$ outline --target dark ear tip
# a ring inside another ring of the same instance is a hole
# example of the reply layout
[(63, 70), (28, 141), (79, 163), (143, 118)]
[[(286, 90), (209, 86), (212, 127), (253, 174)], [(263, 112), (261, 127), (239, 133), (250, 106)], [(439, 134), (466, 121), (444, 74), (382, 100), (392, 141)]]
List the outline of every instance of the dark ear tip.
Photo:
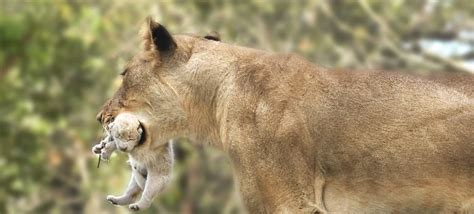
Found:
[(147, 21), (149, 25), (149, 31), (151, 34), (151, 40), (155, 46), (157, 50), (162, 51), (169, 51), (173, 50), (177, 48), (177, 46), (172, 36), (163, 25), (159, 24), (159, 23), (154, 21), (151, 17), (147, 17)]
[(205, 36), (203, 37), (206, 39), (216, 41), (221, 41), (219, 33), (215, 31), (213, 31), (209, 33)]

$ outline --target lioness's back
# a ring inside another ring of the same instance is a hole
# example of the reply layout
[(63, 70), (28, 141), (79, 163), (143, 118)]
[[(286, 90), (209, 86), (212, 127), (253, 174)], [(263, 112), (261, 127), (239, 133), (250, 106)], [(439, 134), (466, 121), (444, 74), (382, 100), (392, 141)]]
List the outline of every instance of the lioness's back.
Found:
[(474, 110), (474, 101), (460, 90), (430, 81), (398, 73), (357, 71), (333, 71), (312, 65), (299, 58), (278, 56), (279, 61), (269, 66), (268, 72), (270, 77), (262, 78), (265, 87), (259, 88), (265, 96), (260, 100), (273, 100), (272, 106), (283, 106), (282, 113), (291, 112), (303, 112), (303, 120), (297, 128), (303, 131), (301, 124), (305, 124), (310, 132), (316, 158), (325, 173), (327, 185), (326, 192), (329, 210), (337, 210), (345, 212), (380, 212), (402, 210), (409, 212), (435, 212), (456, 210), (466, 201), (474, 196)]

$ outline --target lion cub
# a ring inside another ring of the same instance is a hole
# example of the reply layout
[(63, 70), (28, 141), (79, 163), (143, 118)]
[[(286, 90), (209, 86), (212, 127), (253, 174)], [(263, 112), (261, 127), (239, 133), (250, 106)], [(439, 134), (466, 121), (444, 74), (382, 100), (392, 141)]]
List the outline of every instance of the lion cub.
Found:
[[(129, 157), (129, 163), (132, 169), (132, 174), (129, 184), (124, 193), (120, 196), (107, 195), (107, 200), (114, 205), (125, 205), (130, 204), (129, 208), (136, 211), (148, 208), (151, 204), (155, 196), (165, 188), (171, 177), (174, 155), (173, 156), (172, 142), (154, 146), (154, 148), (147, 144), (140, 142), (143, 132), (142, 126), (138, 120), (133, 114), (127, 113), (120, 113), (108, 127), (108, 136), (99, 144), (94, 147), (93, 151), (97, 154), (99, 150), (102, 158), (107, 160), (116, 149), (128, 153)], [(141, 198), (136, 202), (132, 204), (135, 198), (141, 192)]]

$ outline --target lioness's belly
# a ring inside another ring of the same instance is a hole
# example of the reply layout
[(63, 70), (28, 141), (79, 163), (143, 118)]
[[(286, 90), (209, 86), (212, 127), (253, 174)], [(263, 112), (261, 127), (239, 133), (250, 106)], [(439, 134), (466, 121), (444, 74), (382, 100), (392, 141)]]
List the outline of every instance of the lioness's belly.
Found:
[[(396, 132), (390, 132), (387, 137), (377, 141), (380, 134), (357, 141), (348, 139), (344, 141), (333, 141), (331, 147), (325, 147), (323, 155), (326, 168), (326, 183), (324, 191), (324, 201), (330, 213), (456, 213), (470, 201), (474, 201), (474, 135), (473, 131), (474, 123), (474, 115), (471, 111), (448, 116), (429, 122), (424, 123), (412, 129), (406, 130), (401, 128)], [(468, 205), (472, 207), (468, 213), (474, 213), (474, 205)], [(390, 137), (390, 133), (397, 133), (396, 137)]]
[(324, 193), (324, 200), (327, 208), (330, 213), (455, 213), (470, 199), (474, 198), (474, 182), (473, 178), (465, 178), (452, 176), (452, 179), (433, 179), (435, 178), (412, 180), (397, 181), (389, 180), (358, 180), (327, 180), (326, 187)]

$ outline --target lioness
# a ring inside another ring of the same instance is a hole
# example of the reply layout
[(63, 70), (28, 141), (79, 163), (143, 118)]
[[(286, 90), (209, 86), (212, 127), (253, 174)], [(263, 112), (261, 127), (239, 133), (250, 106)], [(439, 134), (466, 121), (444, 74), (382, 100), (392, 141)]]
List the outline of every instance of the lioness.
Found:
[[(147, 135), (144, 144), (150, 148), (159, 147), (160, 143), (179, 136), (186, 136), (198, 142), (209, 142), (229, 155), (244, 203), (251, 213), (305, 213), (309, 212), (330, 213), (437, 213), (474, 212), (474, 101), (458, 90), (436, 83), (394, 73), (372, 72), (336, 71), (316, 66), (296, 55), (272, 53), (228, 44), (191, 35), (171, 35), (163, 26), (148, 18), (143, 36), (144, 48), (127, 65), (122, 73), (123, 83), (96, 118), (106, 125), (120, 112), (132, 112), (139, 118)], [(153, 156), (152, 152), (142, 154)]]

